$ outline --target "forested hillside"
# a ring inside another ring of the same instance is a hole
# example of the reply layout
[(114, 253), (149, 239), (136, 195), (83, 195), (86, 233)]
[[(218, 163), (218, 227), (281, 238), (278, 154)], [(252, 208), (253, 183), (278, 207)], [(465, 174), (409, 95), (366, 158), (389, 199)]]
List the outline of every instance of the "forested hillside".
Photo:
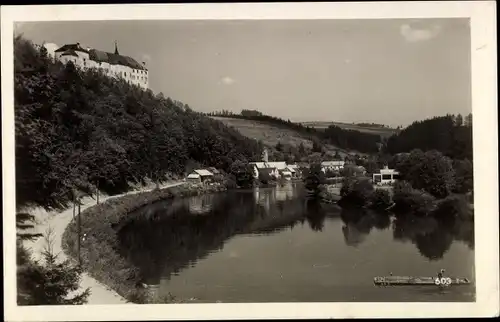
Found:
[(17, 205), (33, 204), (49, 208), (62, 206), (71, 200), (75, 188), (86, 191), (98, 186), (100, 190), (110, 194), (127, 191), (130, 183), (137, 183), (147, 177), (157, 181), (166, 174), (183, 174), (191, 164), (214, 166), (227, 171), (235, 160), (252, 160), (260, 155), (261, 149), (256, 141), (248, 139), (235, 130), (192, 110), (188, 106), (159, 94), (155, 96), (151, 90), (145, 91), (121, 81), (113, 80), (104, 76), (98, 70), (82, 71), (70, 63), (66, 66), (51, 61), (43, 50), (37, 51), (31, 42), (21, 37), (17, 37), (14, 44), (15, 70), (16, 180)]
[(472, 113), (464, 118), (459, 114), (458, 116), (450, 115), (442, 116), (414, 122), (399, 133), (392, 136), (388, 139), (387, 146), (387, 152), (393, 154), (403, 152), (409, 152), (414, 149), (419, 149), (423, 151), (436, 150), (441, 152), (452, 159), (467, 159), (472, 160), (473, 149), (472, 145), (473, 141), (472, 134)]

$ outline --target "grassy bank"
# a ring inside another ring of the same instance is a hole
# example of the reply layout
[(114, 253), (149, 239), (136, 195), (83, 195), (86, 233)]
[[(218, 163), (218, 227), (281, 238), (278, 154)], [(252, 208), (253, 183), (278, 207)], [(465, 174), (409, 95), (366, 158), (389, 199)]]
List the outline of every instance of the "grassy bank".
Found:
[[(106, 285), (131, 302), (140, 303), (149, 302), (147, 291), (138, 287), (141, 277), (138, 270), (118, 254), (118, 242), (114, 226), (116, 224), (131, 212), (149, 204), (162, 200), (187, 197), (210, 193), (225, 191), (226, 187), (222, 185), (212, 186), (190, 185), (183, 185), (169, 188), (123, 196), (124, 197), (109, 200), (86, 210), (81, 213), (81, 235), (86, 237), (81, 243), (81, 252), (82, 268), (98, 281)], [(78, 261), (77, 238), (77, 222), (75, 217), (65, 230), (62, 239), (62, 246), (66, 253), (74, 259)]]

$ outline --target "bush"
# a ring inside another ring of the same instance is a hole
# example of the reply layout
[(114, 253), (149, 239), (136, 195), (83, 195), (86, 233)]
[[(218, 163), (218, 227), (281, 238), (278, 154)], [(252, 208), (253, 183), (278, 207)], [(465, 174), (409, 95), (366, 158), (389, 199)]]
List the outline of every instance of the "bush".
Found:
[(401, 182), (397, 182), (394, 187), (393, 201), (395, 204), (394, 210), (401, 213), (402, 212), (410, 213), (421, 216), (425, 216), (429, 214), (433, 211), (434, 207), (435, 198), (431, 195), (422, 190), (413, 189), (409, 183), (403, 181)]
[(340, 192), (342, 199), (342, 203), (348, 204), (352, 205), (365, 206), (370, 202), (370, 199), (374, 191), (373, 186), (368, 179), (361, 179), (350, 177), (345, 177), (342, 183), (342, 187)]
[(470, 206), (466, 196), (462, 195), (452, 195), (442, 200), (438, 201), (436, 209), (432, 212), (434, 216), (439, 219), (456, 219), (467, 220), (473, 218), (473, 212)]
[(372, 195), (371, 198), (371, 203), (370, 207), (373, 209), (380, 210), (384, 210), (391, 206), (392, 202), (390, 194), (387, 190), (383, 189), (376, 189)]

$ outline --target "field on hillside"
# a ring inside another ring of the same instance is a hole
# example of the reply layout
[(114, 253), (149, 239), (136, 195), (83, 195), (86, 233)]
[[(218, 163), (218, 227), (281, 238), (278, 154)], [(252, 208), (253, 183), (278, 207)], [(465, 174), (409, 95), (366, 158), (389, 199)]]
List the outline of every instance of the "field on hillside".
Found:
[[(279, 127), (261, 122), (243, 119), (220, 117), (210, 117), (224, 123), (225, 125), (233, 127), (245, 136), (253, 139), (260, 140), (267, 146), (275, 147), (278, 142), (298, 147), (302, 142), (306, 148), (312, 148), (312, 141), (311, 141), (299, 133), (293, 130)], [(332, 145), (325, 145), (325, 147), (328, 151), (334, 153), (337, 149), (342, 158), (347, 154), (349, 154), (348, 150), (340, 149)], [(363, 155), (363, 153), (359, 153), (358, 154)]]
[(324, 129), (331, 125), (334, 125), (346, 130), (354, 130), (367, 133), (379, 135), (383, 137), (389, 137), (393, 134), (397, 132), (397, 130), (392, 128), (371, 127), (367, 126), (362, 126), (355, 124), (344, 123), (338, 122), (321, 122), (302, 122), (303, 125), (319, 129)]

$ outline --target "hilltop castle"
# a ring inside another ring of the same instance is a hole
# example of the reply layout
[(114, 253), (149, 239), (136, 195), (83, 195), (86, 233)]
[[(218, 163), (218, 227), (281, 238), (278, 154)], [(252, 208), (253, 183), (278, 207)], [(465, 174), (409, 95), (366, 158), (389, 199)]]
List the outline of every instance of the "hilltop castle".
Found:
[(61, 47), (54, 44), (44, 44), (43, 46), (47, 49), (48, 55), (55, 59), (60, 61), (65, 64), (71, 60), (77, 66), (83, 69), (93, 68), (97, 68), (105, 74), (110, 77), (123, 79), (130, 84), (136, 85), (144, 89), (148, 89), (148, 70), (145, 63), (140, 64), (131, 57), (120, 55), (115, 41), (115, 52), (111, 53), (89, 48), (83, 48), (80, 43), (72, 44), (67, 44)]

